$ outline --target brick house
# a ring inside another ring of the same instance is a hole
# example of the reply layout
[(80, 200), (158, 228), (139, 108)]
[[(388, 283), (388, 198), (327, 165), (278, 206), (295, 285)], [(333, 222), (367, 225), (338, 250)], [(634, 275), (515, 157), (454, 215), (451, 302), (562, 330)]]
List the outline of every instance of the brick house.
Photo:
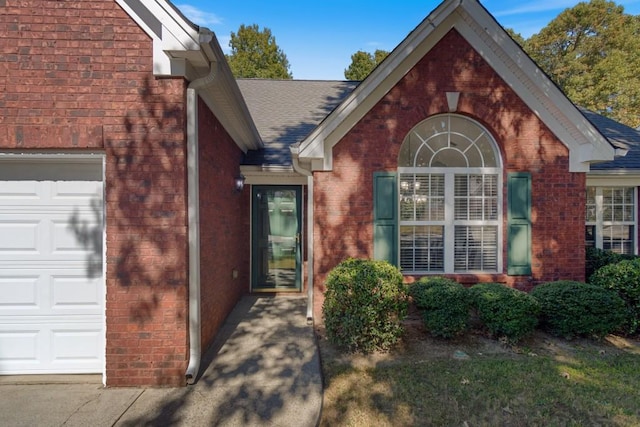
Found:
[(197, 374), (199, 356), (211, 343), (222, 322), (244, 292), (249, 279), (249, 193), (234, 189), (244, 151), (261, 147), (261, 142), (215, 36), (209, 30), (194, 26), (166, 1), (22, 1), (0, 1), (0, 85), (0, 348), (0, 373), (103, 373), (107, 386), (180, 385)]
[(560, 278), (584, 280), (585, 227), (587, 244), (637, 254), (637, 187), (640, 183), (639, 132), (572, 105), (476, 0), (444, 0), (364, 82), (234, 80), (214, 33), (194, 25), (166, 0), (60, 1), (21, 2), (1, 0), (0, 85), (0, 374), (102, 373), (106, 386), (182, 385), (196, 378), (200, 358), (241, 295), (248, 292), (308, 292), (310, 318), (319, 314), (327, 271), (346, 257), (382, 258), (399, 265), (408, 281), (427, 274), (445, 274), (464, 282), (496, 281), (527, 290), (541, 282)]
[[(337, 263), (348, 257), (381, 258), (400, 266), (407, 282), (427, 274), (446, 275), (468, 285), (487, 280), (526, 290), (544, 282), (562, 279), (585, 280), (585, 245), (637, 254), (637, 197), (640, 132), (573, 105), (477, 1), (446, 1), (440, 4), (362, 83), (238, 80), (267, 148), (294, 139), (290, 146), (292, 167), (307, 177), (307, 274), (314, 316), (320, 316), (325, 276)], [(278, 117), (283, 111), (290, 112), (286, 121)], [(244, 165), (247, 176), (255, 166)]]

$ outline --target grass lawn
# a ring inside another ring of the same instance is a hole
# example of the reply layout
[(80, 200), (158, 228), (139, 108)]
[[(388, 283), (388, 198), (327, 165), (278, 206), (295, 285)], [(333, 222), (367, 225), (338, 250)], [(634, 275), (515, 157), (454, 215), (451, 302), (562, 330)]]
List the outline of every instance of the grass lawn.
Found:
[(640, 426), (640, 341), (611, 336), (602, 341), (583, 339), (563, 340), (538, 332), (515, 347), (508, 346), (476, 333), (451, 341), (430, 338), (415, 313), (407, 318), (405, 335), (397, 347), (387, 354), (357, 355), (344, 354), (328, 343), (321, 327), (317, 328), (325, 386), (321, 426), (622, 426)]

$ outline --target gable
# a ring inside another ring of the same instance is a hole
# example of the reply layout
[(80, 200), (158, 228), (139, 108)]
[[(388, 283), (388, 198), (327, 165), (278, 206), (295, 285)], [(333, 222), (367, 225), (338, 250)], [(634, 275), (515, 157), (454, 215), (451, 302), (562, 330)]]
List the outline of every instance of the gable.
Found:
[[(332, 149), (354, 125), (365, 116), (446, 34), (455, 29), (467, 42), (495, 71), (528, 107), (569, 150), (570, 170), (574, 172), (587, 172), (591, 162), (613, 160), (615, 149), (522, 50), (486, 10), (476, 0), (445, 0), (374, 70), (352, 94), (348, 97), (297, 147), (292, 147), (293, 160), (300, 168), (310, 170), (332, 170)], [(447, 91), (443, 87), (442, 94)]]
[(189, 88), (195, 90), (231, 136), (240, 149), (246, 152), (251, 149), (262, 148), (262, 142), (244, 100), (215, 35), (211, 30), (193, 24), (185, 17), (167, 0), (115, 0), (153, 41), (153, 53), (154, 75), (161, 77), (182, 77), (190, 82)]

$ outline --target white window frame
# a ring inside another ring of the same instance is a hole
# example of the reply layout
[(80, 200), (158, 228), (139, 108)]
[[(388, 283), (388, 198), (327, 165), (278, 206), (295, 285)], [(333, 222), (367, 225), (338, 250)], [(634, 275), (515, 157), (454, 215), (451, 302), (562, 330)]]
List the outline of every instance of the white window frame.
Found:
[[(602, 183), (605, 185), (587, 185), (586, 189), (595, 188), (595, 207), (596, 219), (589, 221), (585, 216), (585, 232), (587, 226), (595, 226), (595, 239), (594, 244), (596, 248), (603, 249), (604, 243), (603, 234), (603, 230), (605, 226), (614, 226), (618, 225), (629, 226), (633, 226), (633, 254), (638, 255), (638, 249), (638, 189), (636, 186), (622, 185), (611, 185), (614, 183)], [(604, 221), (604, 199), (603, 190), (606, 189), (627, 189), (631, 188), (633, 192), (633, 210), (632, 221)]]
[[(486, 128), (476, 121), (464, 116), (453, 114), (444, 114), (436, 117), (443, 118), (454, 116), (462, 117), (478, 126), (492, 143), (497, 167), (398, 167), (397, 192), (399, 200), (401, 196), (401, 175), (406, 174), (439, 174), (444, 175), (445, 181), (444, 190), (444, 221), (414, 221), (402, 220), (401, 209), (401, 203), (397, 203), (398, 230), (399, 228), (397, 245), (399, 262), (402, 260), (401, 231), (403, 226), (443, 226), (444, 264), (443, 271), (402, 270), (404, 274), (428, 275), (447, 274), (493, 274), (501, 272), (503, 268), (503, 173), (500, 153), (496, 141)], [(497, 218), (493, 220), (454, 220), (455, 202), (454, 181), (456, 175), (497, 175)], [(485, 226), (494, 224), (497, 228), (496, 270), (455, 270), (455, 226)], [(448, 131), (450, 134), (455, 132), (449, 127)], [(420, 134), (415, 134), (424, 141)], [(414, 133), (414, 127), (409, 134)]]

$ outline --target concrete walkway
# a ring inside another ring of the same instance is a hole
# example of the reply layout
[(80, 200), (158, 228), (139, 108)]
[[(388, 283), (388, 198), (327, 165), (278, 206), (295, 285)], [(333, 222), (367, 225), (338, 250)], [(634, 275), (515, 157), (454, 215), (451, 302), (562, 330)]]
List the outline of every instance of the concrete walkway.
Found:
[(0, 425), (5, 426), (301, 426), (314, 426), (318, 423), (322, 402), (322, 382), (319, 356), (312, 328), (306, 321), (306, 298), (299, 296), (246, 296), (241, 300), (225, 323), (216, 341), (203, 361), (204, 370), (195, 385), (182, 388), (158, 389), (105, 389), (95, 383), (96, 377), (72, 376), (76, 383), (52, 383), (45, 377), (31, 377), (22, 382), (10, 377), (0, 377)]

